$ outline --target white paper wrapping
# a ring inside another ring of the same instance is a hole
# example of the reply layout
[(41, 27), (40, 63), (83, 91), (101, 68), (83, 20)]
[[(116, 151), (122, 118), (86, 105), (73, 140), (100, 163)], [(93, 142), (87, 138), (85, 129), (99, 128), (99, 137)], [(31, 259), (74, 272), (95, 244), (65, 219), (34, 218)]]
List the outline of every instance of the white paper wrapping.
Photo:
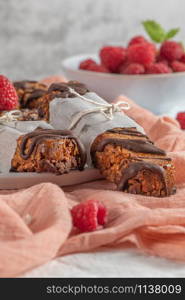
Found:
[[(22, 132), (30, 132), (34, 130), (38, 127), (40, 127), (44, 129), (52, 129), (53, 127), (51, 125), (44, 121), (12, 121), (14, 122), (10, 122), (6, 123), (7, 126), (13, 128), (18, 130)], [(0, 125), (0, 129), (1, 128), (2, 125)]]
[[(126, 115), (121, 112), (115, 112), (112, 120), (107, 119), (101, 112), (96, 112), (85, 116), (81, 119), (73, 130), (74, 134), (79, 137), (86, 148), (88, 157), (87, 162), (88, 166), (91, 166), (90, 148), (92, 143), (97, 136), (107, 130), (117, 127), (136, 127), (138, 131), (144, 133), (144, 129), (140, 126), (133, 120)], [(74, 98), (61, 98), (55, 99), (50, 102), (50, 124), (56, 129), (68, 129), (75, 115), (80, 112), (85, 111), (96, 108), (96, 105), (85, 101), (79, 97)], [(94, 93), (86, 93), (85, 96), (86, 98), (91, 99), (99, 103), (107, 104), (107, 102)]]
[(11, 167), (11, 162), (13, 155), (14, 155), (17, 144), (17, 140), (19, 136), (32, 131), (36, 129), (38, 127), (52, 129), (52, 126), (48, 124), (44, 121), (16, 121), (12, 122), (5, 123), (7, 124), (5, 125), (0, 124), (0, 172), (3, 173), (8, 173)]

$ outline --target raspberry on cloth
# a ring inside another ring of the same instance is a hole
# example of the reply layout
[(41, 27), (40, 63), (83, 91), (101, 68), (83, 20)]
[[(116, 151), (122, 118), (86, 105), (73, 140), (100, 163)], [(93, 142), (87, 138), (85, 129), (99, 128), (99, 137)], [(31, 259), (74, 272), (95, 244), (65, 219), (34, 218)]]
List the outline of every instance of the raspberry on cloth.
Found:
[(185, 129), (185, 112), (180, 112), (178, 113), (176, 118), (179, 123), (181, 127), (181, 129), (185, 130), (183, 129)]
[(91, 231), (97, 230), (101, 225), (105, 225), (107, 212), (106, 207), (101, 203), (96, 200), (92, 199), (89, 200), (81, 203), (73, 207), (71, 211), (73, 219), (73, 225), (77, 228), (82, 232)]

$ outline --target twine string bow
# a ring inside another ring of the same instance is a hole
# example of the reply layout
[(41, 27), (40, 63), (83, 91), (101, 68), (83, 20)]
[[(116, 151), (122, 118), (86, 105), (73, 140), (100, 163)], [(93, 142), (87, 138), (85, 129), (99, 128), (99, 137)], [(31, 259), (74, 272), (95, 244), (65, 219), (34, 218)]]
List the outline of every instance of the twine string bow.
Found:
[(76, 114), (72, 120), (72, 121), (68, 129), (71, 130), (76, 127), (76, 126), (81, 119), (85, 116), (92, 113), (100, 113), (104, 115), (108, 120), (112, 120), (114, 116), (114, 113), (119, 112), (123, 112), (123, 110), (127, 110), (130, 109), (130, 105), (127, 102), (123, 101), (118, 101), (118, 102), (114, 104), (106, 103), (100, 103), (81, 95), (73, 89), (70, 87), (69, 86), (69, 91), (77, 96), (77, 97), (82, 99), (83, 101), (96, 105), (96, 107), (92, 109), (82, 111)]
[(17, 121), (22, 115), (21, 111), (17, 110), (11, 110), (13, 111), (8, 111), (2, 114), (2, 116), (0, 116), (0, 124), (3, 124), (14, 121)]

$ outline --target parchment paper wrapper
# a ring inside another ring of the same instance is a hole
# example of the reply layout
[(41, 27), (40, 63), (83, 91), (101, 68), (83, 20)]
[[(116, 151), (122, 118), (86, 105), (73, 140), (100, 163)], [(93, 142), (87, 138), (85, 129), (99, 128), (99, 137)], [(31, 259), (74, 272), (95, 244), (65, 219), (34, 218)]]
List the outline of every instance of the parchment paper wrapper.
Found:
[(15, 121), (13, 122), (9, 122), (4, 125), (0, 124), (0, 172), (3, 173), (8, 173), (11, 167), (11, 161), (15, 152), (17, 144), (17, 140), (19, 136), (32, 131), (36, 129), (38, 127), (52, 129), (52, 126), (43, 121)]
[[(144, 129), (140, 126), (133, 120), (121, 112), (115, 112), (112, 120), (107, 119), (102, 113), (98, 112), (94, 112), (85, 116), (81, 119), (73, 130), (72, 130), (77, 137), (79, 137), (86, 148), (87, 152), (87, 162), (88, 166), (92, 165), (90, 154), (91, 145), (95, 138), (100, 134), (109, 129), (117, 127), (136, 127), (138, 131), (144, 133)], [(69, 129), (69, 127), (76, 114), (82, 111), (86, 111), (97, 107), (95, 104), (89, 103), (78, 97), (74, 98), (63, 98), (55, 99), (50, 102), (50, 124), (56, 129)], [(86, 98), (91, 99), (99, 103), (107, 104), (107, 102), (94, 93), (86, 93), (85, 96)]]

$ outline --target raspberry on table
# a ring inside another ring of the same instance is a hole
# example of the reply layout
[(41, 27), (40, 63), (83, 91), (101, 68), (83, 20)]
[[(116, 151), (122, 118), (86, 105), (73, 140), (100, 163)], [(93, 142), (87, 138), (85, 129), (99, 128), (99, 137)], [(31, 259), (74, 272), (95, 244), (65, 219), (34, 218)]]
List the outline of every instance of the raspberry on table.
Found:
[(185, 63), (178, 61), (173, 61), (171, 64), (171, 66), (174, 72), (185, 72)]
[(101, 226), (105, 225), (106, 221), (107, 214), (107, 210), (105, 206), (100, 202), (96, 200), (92, 199), (91, 199), (77, 205), (72, 208), (71, 212), (73, 220), (73, 225), (78, 228), (81, 232), (88, 232), (96, 230)]
[(169, 61), (178, 60), (182, 57), (184, 52), (183, 48), (181, 44), (174, 41), (171, 41), (167, 40), (161, 45), (160, 50), (160, 55)]
[(12, 110), (17, 108), (18, 106), (18, 96), (16, 91), (13, 85), (9, 80), (8, 78), (3, 75), (0, 75), (0, 109), (1, 111), (6, 110)]
[(136, 63), (132, 63), (130, 64), (124, 68), (120, 70), (120, 74), (143, 74), (145, 73), (145, 69), (143, 65)]
[(148, 66), (147, 66), (146, 70), (146, 74), (159, 74), (168, 73), (172, 73), (172, 71), (170, 67), (164, 63), (160, 62), (152, 64)]
[(118, 71), (119, 66), (125, 61), (126, 57), (126, 49), (122, 47), (108, 46), (106, 46), (100, 49), (100, 56), (102, 64), (107, 68), (110, 72), (117, 73)]
[(151, 43), (146, 43), (146, 42), (144, 43), (136, 44), (132, 46), (130, 46), (127, 50), (127, 57), (130, 62), (134, 63), (138, 63), (142, 65), (146, 66), (150, 64), (154, 63), (156, 54), (156, 50), (154, 45)]
[(142, 36), (136, 36), (132, 38), (129, 43), (128, 46), (129, 47), (133, 45), (142, 43), (147, 42), (149, 42)]
[(176, 118), (178, 121), (181, 127), (181, 129), (185, 129), (185, 112), (179, 112), (176, 117)]

